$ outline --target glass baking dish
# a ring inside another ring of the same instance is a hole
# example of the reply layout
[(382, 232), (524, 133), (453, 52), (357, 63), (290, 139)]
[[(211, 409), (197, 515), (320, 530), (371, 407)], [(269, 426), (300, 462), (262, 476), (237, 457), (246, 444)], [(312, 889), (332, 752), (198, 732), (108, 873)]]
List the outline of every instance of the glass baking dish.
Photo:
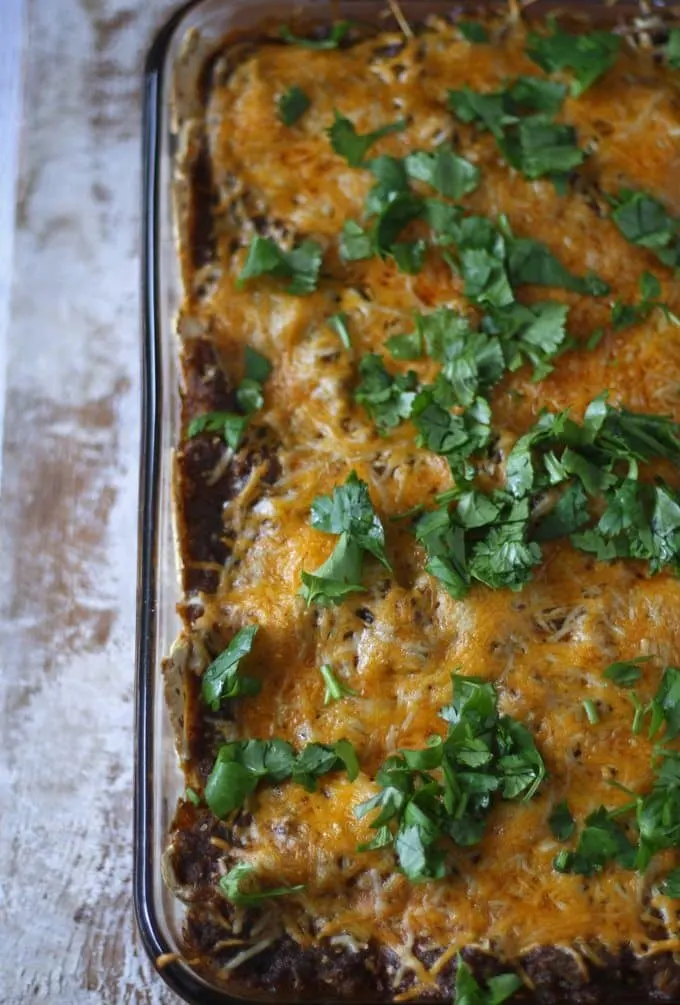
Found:
[[(181, 279), (176, 245), (173, 194), (173, 159), (179, 143), (175, 99), (189, 100), (204, 58), (227, 36), (255, 32), (264, 21), (299, 19), (300, 3), (295, 0), (195, 0), (179, 10), (157, 35), (148, 56), (145, 73), (143, 249), (143, 423), (141, 451), (138, 592), (134, 899), (137, 921), (144, 945), (166, 983), (187, 1002), (225, 1004), (245, 1001), (207, 982), (179, 957), (183, 911), (180, 903), (164, 885), (161, 874), (161, 859), (165, 838), (184, 784), (175, 749), (175, 735), (164, 699), (161, 666), (181, 626), (175, 605), (182, 599), (173, 524), (173, 451), (179, 435), (179, 362), (175, 318), (181, 299)], [(386, 0), (309, 0), (304, 14), (316, 23), (344, 18), (394, 26), (394, 14)], [(537, 0), (531, 4), (532, 13), (566, 11), (603, 27), (638, 16), (640, 7), (630, 4)], [(481, 5), (472, 1), (454, 4), (449, 0), (402, 0), (398, 8), (412, 24), (427, 14), (480, 14)], [(194, 77), (186, 76), (186, 41), (190, 37)], [(656, 2), (653, 9), (675, 14), (673, 8)], [(182, 81), (178, 81), (179, 62), (184, 66)], [(491, 10), (503, 5), (487, 3), (484, 9)], [(625, 999), (618, 994), (614, 1000), (625, 1005)]]

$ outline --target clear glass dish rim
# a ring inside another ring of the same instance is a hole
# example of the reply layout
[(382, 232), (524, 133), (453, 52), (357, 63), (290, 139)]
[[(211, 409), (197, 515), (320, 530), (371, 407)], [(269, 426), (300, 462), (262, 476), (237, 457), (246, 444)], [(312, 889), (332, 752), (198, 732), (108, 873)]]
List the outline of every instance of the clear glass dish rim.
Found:
[[(172, 461), (167, 449), (170, 410), (177, 402), (177, 387), (167, 380), (167, 356), (173, 353), (174, 325), (164, 324), (161, 285), (165, 279), (161, 238), (168, 221), (163, 219), (163, 182), (170, 165), (163, 163), (169, 123), (166, 88), (172, 73), (171, 50), (192, 16), (221, 6), (225, 13), (266, 10), (268, 18), (276, 11), (281, 16), (300, 12), (301, 3), (290, 0), (190, 0), (172, 15), (154, 38), (145, 62), (143, 95), (142, 250), (142, 422), (138, 537), (135, 734), (134, 859), (133, 898), (138, 930), (145, 949), (165, 983), (185, 1001), (199, 1005), (236, 1005), (264, 999), (236, 997), (202, 979), (182, 960), (173, 960), (159, 968), (157, 958), (177, 951), (158, 903), (160, 856), (164, 835), (156, 825), (159, 792), (158, 735), (161, 716), (166, 715), (160, 664), (164, 649), (159, 647), (159, 614), (168, 608), (168, 593), (172, 591), (172, 606), (181, 599), (177, 578), (159, 575), (162, 530), (167, 537), (170, 515), (162, 509), (171, 492)], [(313, 0), (303, 13), (313, 21), (335, 18), (352, 10), (372, 19), (388, 8), (385, 0)], [(493, 0), (401, 0), (405, 12), (476, 14), (505, 5)], [(536, 14), (554, 11), (583, 14), (594, 20), (612, 18), (612, 6), (590, 0), (538, 0), (530, 6)], [(680, 8), (657, 0), (651, 12), (680, 17)], [(639, 9), (637, 3), (615, 1), (614, 13), (631, 15)], [(247, 17), (254, 29), (262, 17)]]

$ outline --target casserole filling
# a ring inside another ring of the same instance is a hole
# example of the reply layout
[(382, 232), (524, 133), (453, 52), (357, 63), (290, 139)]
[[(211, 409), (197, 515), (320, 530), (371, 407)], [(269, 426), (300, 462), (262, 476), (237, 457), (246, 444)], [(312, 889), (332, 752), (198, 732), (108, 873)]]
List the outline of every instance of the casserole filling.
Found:
[[(307, 40), (284, 28), (281, 37), (226, 52), (213, 62), (203, 118), (188, 130), (191, 208), (183, 227), (183, 431), (176, 472), (187, 625), (165, 669), (188, 783), (166, 855), (166, 879), (190, 906), (187, 953), (227, 979), (264, 972), (276, 942), (349, 953), (382, 997), (449, 993), (460, 952), (475, 947), (515, 974), (497, 994), (538, 983), (529, 963), (537, 949), (557, 946), (582, 978), (620, 953), (665, 961), (657, 992), (671, 988), (678, 941), (680, 814), (680, 582), (680, 288), (680, 109), (674, 38), (660, 50), (646, 37), (509, 22), (451, 24), (433, 18), (418, 34), (385, 32), (356, 42), (347, 24)], [(471, 975), (458, 964), (459, 992)]]

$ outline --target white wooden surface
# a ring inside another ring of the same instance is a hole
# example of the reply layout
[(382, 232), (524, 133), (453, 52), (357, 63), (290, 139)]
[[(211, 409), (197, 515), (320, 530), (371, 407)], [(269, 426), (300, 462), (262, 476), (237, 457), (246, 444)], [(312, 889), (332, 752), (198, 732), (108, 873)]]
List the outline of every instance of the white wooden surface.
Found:
[(137, 490), (139, 415), (140, 84), (144, 53), (155, 29), (171, 11), (173, 0), (23, 0), (27, 7), (16, 216), (6, 211), (13, 162), (6, 124), (14, 114), (18, 80), (7, 53), (18, 45), (18, 0), (0, 0), (0, 134), (0, 345), (10, 272), (5, 264), (13, 238), (13, 278), (7, 348), (2, 514), (0, 549), (0, 1003), (117, 1003), (168, 1005), (177, 1001), (154, 974), (134, 932), (131, 898), (131, 842)]

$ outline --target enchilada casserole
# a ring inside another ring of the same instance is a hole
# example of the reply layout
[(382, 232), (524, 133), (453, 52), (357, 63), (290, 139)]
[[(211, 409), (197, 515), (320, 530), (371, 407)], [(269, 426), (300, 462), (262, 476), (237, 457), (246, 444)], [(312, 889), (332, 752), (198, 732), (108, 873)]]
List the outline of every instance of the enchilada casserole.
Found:
[(184, 957), (232, 993), (340, 1000), (574, 1001), (673, 1000), (680, 995), (680, 668), (680, 287), (680, 35), (633, 28), (607, 31), (552, 18), (529, 24), (513, 13), (483, 22), (437, 19), (368, 33), (344, 21), (317, 31), (278, 25), (260, 39), (226, 42), (203, 69), (196, 115), (181, 124), (178, 205), (185, 298), (178, 319), (183, 370), (182, 435), (176, 457), (176, 493), (184, 594), (182, 631), (164, 670), (187, 786), (169, 836), (163, 874), (186, 906)]

